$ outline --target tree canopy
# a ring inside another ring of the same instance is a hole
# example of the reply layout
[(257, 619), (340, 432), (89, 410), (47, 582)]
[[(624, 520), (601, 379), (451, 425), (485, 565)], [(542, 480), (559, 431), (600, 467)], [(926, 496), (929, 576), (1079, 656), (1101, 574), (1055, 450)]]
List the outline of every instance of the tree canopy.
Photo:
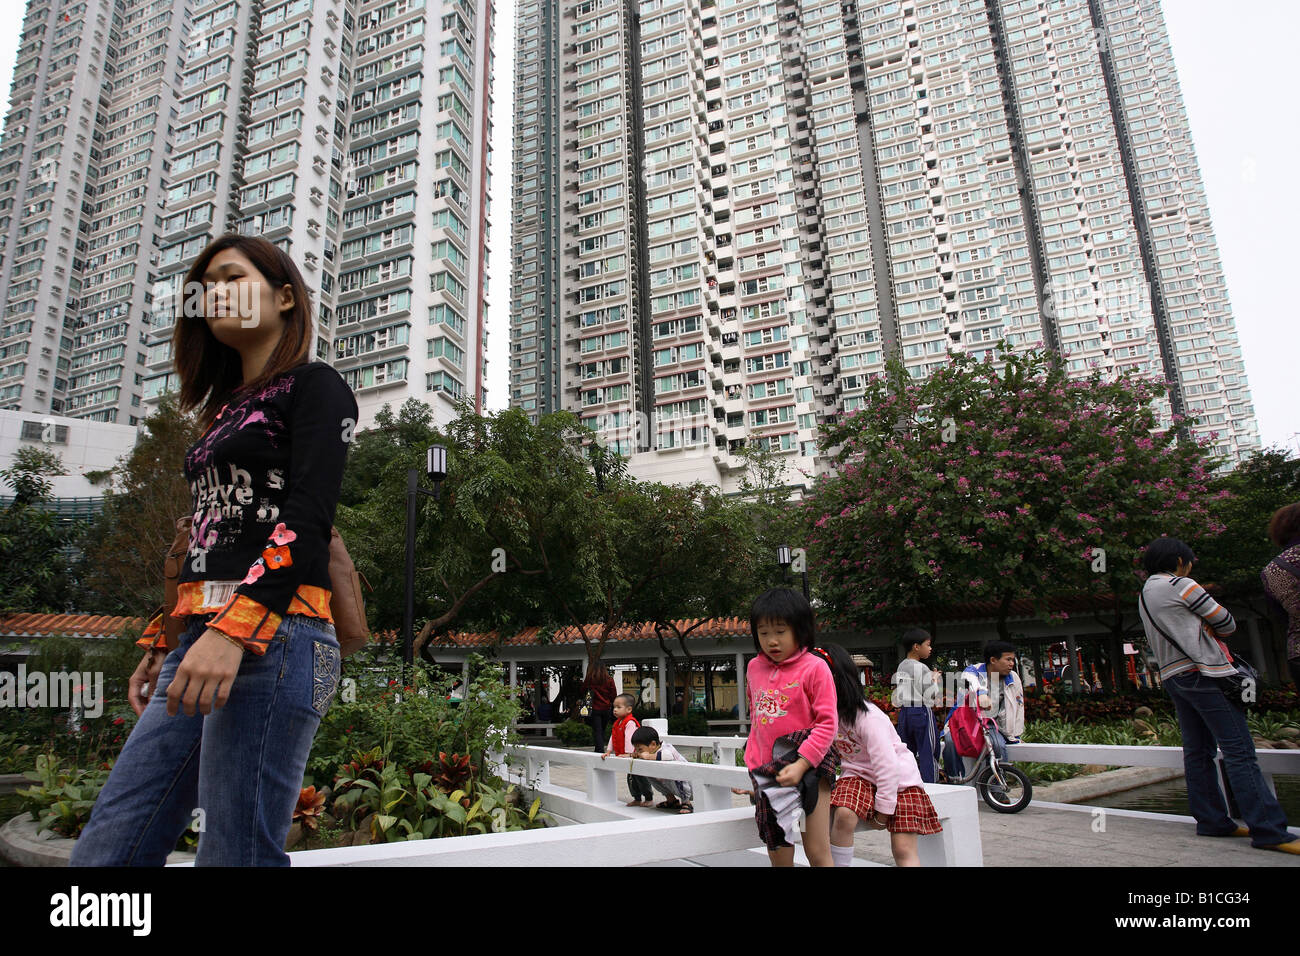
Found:
[(1083, 380), (1068, 378), (1060, 359), (1049, 353), (1007, 354), (1002, 367), (960, 355), (925, 381), (912, 381), (898, 362), (869, 384), (861, 410), (825, 430), (821, 444), (833, 453), (839, 473), (820, 480), (804, 503), (829, 618), (840, 626), (869, 627), (912, 609), (979, 601), (997, 602), (999, 634), (1005, 638), (1012, 600), (1031, 597), (1045, 615), (1049, 595), (1102, 590), (1123, 598), (1134, 591), (1133, 560), (1139, 549), (1160, 533), (1188, 537), (1201, 528), (1217, 528), (1204, 450), (1159, 427), (1152, 403), (1164, 392), (1163, 384), (1126, 377), (1106, 382), (1098, 372)]
[(60, 521), (52, 509), (52, 477), (66, 473), (58, 455), (45, 449), (21, 445), (11, 466), (0, 473), (6, 484), (13, 489), (13, 499), (0, 510), (0, 612), (63, 612), (66, 608), (70, 593), (69, 546), (79, 532), (77, 527)]
[(164, 554), (175, 535), (175, 521), (193, 511), (193, 495), (183, 473), (185, 452), (201, 436), (196, 417), (180, 413), (175, 396), (168, 394), (153, 413), (144, 419), (136, 445), (111, 471), (112, 483), (105, 495), (104, 508), (85, 536), (79, 574), (82, 590), (78, 603), (99, 613), (147, 615), (162, 603)]

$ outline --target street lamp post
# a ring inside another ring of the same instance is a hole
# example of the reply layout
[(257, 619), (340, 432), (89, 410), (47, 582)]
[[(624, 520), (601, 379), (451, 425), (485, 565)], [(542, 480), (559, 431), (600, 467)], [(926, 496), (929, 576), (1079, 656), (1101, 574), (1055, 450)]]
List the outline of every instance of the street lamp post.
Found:
[(434, 485), (433, 492), (419, 487), (419, 468), (408, 469), (406, 525), (405, 530), (405, 603), (403, 629), (403, 645), (404, 679), (409, 679), (409, 672), (413, 665), (415, 561), (415, 535), (418, 498), (422, 495), (438, 499), (440, 485), (446, 476), (447, 450), (444, 445), (432, 445), (426, 451), (426, 473)]
[[(788, 580), (789, 570), (792, 560), (792, 552), (788, 545), (780, 545), (777, 550), (777, 563), (782, 569), (783, 584)], [(806, 566), (801, 570), (802, 588), (803, 594), (806, 600), (811, 603)]]

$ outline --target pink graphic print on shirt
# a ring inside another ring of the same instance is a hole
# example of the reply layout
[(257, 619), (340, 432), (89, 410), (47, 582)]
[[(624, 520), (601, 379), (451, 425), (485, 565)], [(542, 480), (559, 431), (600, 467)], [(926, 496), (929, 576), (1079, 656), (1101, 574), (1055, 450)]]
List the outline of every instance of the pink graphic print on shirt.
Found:
[(861, 752), (861, 748), (856, 741), (842, 732), (838, 732), (834, 742), (835, 747), (842, 757), (850, 757)]
[(792, 681), (779, 690), (774, 688), (761, 691), (754, 705), (754, 713), (759, 719), (760, 723), (767, 724), (775, 722), (778, 718), (786, 716), (788, 712), (785, 708), (790, 700), (790, 696), (781, 692), (798, 689), (799, 681)]

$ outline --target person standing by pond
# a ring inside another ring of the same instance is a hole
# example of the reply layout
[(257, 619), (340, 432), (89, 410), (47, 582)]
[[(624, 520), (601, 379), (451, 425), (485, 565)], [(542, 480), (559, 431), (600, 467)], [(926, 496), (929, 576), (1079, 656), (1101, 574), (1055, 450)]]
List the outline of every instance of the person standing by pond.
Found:
[(337, 370), (311, 359), (314, 344), (309, 289), (287, 253), (262, 238), (227, 234), (204, 247), (185, 277), (172, 343), (183, 411), (197, 410), (205, 433), (185, 454), (184, 473), (193, 493), (193, 523), (172, 616), (184, 620), (187, 627), (169, 651), (160, 614), (140, 642), (149, 648), (127, 685), (130, 704), (141, 717), (122, 749), (70, 859), (73, 866), (160, 866), (199, 812), (203, 823), (196, 864), (288, 866), (284, 848), (315, 732), (339, 685), (340, 649), (330, 615), (329, 541), (348, 448), (357, 420), (357, 401)]
[(1264, 590), (1270, 606), (1286, 624), (1286, 653), (1289, 672), (1293, 682), (1300, 688), (1300, 502), (1279, 508), (1270, 521), (1268, 532), (1273, 544), (1282, 550), (1261, 572)]
[(590, 694), (591, 702), (588, 720), (593, 732), (593, 748), (595, 753), (602, 753), (614, 719), (613, 710), (613, 701), (618, 692), (614, 680), (603, 662), (598, 660), (590, 667), (581, 685), (582, 696)]
[[(1235, 632), (1235, 620), (1196, 582), (1187, 576), (1196, 560), (1190, 547), (1177, 538), (1159, 538), (1147, 545), (1142, 558), (1148, 577), (1140, 594), (1139, 611), (1151, 649), (1159, 665), (1160, 678), (1175, 707), (1182, 738), (1189, 807), (1199, 835), (1215, 837), (1251, 836), (1252, 846), (1300, 855), (1300, 841), (1288, 831), (1285, 814), (1262, 777), (1241, 700), (1232, 700), (1225, 692), (1226, 681), (1238, 673), (1230, 652), (1222, 639)], [(1226, 774), (1249, 831), (1232, 821), (1217, 777), (1214, 759), (1217, 750), (1223, 751)]]
[(932, 651), (932, 637), (925, 629), (913, 628), (903, 634), (899, 645), (906, 656), (901, 662), (895, 675), (894, 703), (898, 710), (897, 730), (900, 737), (915, 757), (922, 780), (927, 783), (936, 783), (937, 730), (932, 707), (938, 698), (935, 676), (939, 673), (922, 663), (930, 658)]

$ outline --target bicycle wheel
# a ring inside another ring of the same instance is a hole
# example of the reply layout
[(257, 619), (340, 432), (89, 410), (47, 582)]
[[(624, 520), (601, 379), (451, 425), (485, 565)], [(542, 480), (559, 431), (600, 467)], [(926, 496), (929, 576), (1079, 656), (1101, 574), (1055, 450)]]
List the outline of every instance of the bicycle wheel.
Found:
[(997, 770), (1002, 782), (995, 775), (992, 767), (985, 768), (975, 782), (976, 789), (987, 804), (996, 811), (1002, 813), (1016, 813), (1028, 806), (1032, 797), (1032, 785), (1028, 778), (1020, 769), (1002, 763)]

